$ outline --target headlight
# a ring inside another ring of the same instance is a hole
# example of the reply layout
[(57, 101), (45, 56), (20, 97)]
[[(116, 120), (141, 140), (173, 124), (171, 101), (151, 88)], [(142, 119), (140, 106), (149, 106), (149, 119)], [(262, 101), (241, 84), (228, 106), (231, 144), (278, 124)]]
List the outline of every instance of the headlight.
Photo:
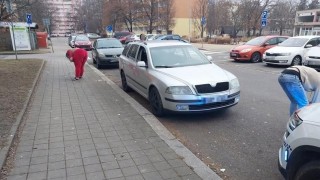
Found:
[(290, 53), (281, 53), (278, 55), (283, 56), (290, 56), (292, 54)]
[(102, 53), (99, 53), (99, 57), (104, 57), (106, 56)]
[(191, 90), (188, 86), (170, 86), (172, 87), (168, 87), (166, 90), (167, 95), (168, 94), (179, 95), (189, 95), (193, 94)]
[(244, 49), (239, 52), (243, 53), (246, 53), (252, 50), (251, 48), (246, 48), (248, 49)]
[(235, 89), (240, 87), (240, 86), (239, 82), (237, 78), (234, 79), (229, 82), (230, 86), (230, 89)]
[(291, 130), (293, 130), (300, 125), (303, 121), (301, 118), (300, 120), (300, 118), (296, 112), (290, 117), (289, 122), (289, 126)]

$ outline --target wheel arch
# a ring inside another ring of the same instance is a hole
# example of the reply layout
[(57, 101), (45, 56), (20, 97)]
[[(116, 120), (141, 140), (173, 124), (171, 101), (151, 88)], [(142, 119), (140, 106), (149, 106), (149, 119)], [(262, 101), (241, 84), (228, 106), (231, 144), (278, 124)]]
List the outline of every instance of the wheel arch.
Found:
[(309, 145), (305, 146), (301, 146), (295, 149), (294, 150), (291, 154), (287, 164), (287, 179), (289, 180), (293, 179), (299, 168), (300, 167), (309, 162), (313, 160), (320, 160), (320, 147), (312, 146)]

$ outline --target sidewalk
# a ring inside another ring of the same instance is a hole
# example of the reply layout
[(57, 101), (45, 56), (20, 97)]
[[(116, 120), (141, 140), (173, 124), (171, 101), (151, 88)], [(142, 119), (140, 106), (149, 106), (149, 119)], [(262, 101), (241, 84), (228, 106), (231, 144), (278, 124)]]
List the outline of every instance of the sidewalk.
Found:
[(78, 81), (70, 81), (74, 74), (73, 64), (66, 60), (62, 51), (55, 51), (55, 53), (46, 55), (35, 55), (36, 58), (44, 58), (47, 62), (41, 76), (26, 114), (26, 121), (16, 153), (13, 168), (9, 174), (8, 180), (19, 179), (27, 180), (48, 179), (74, 179), (78, 180), (85, 179), (91, 180), (110, 179), (154, 180), (161, 179), (188, 179), (192, 180), (203, 179), (220, 179), (217, 175), (186, 148), (150, 113), (97, 70), (90, 65), (86, 65), (85, 77)]

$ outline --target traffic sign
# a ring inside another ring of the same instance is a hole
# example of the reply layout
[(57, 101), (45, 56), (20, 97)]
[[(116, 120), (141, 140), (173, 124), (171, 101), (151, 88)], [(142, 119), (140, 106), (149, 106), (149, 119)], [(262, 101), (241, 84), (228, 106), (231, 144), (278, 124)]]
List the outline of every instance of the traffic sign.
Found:
[(203, 16), (201, 19), (201, 24), (204, 25), (206, 24), (206, 18)]
[(268, 11), (266, 10), (265, 9), (262, 13), (261, 18), (263, 19), (267, 19), (268, 15)]
[(112, 32), (113, 30), (113, 29), (112, 25), (108, 25), (106, 28), (106, 29), (108, 32)]
[(32, 15), (30, 14), (26, 14), (26, 20), (27, 24), (32, 24)]
[(267, 25), (267, 20), (262, 20), (261, 22), (261, 26), (264, 27), (268, 26)]

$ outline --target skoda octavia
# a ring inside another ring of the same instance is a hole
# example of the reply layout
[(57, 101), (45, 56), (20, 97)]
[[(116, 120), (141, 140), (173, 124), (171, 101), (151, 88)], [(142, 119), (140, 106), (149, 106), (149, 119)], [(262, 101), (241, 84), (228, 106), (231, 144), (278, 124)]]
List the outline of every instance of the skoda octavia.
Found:
[(238, 103), (240, 96), (240, 86), (237, 77), (231, 73), (217, 66), (211, 61), (211, 57), (207, 57), (190, 44), (182, 42), (181, 41), (157, 41), (137, 42), (129, 43), (124, 49), (119, 59), (119, 68), (121, 76), (123, 90), (126, 91), (133, 89), (144, 97), (149, 100), (153, 114), (160, 116), (164, 115), (166, 111), (185, 112), (198, 112), (215, 110), (230, 107)]

